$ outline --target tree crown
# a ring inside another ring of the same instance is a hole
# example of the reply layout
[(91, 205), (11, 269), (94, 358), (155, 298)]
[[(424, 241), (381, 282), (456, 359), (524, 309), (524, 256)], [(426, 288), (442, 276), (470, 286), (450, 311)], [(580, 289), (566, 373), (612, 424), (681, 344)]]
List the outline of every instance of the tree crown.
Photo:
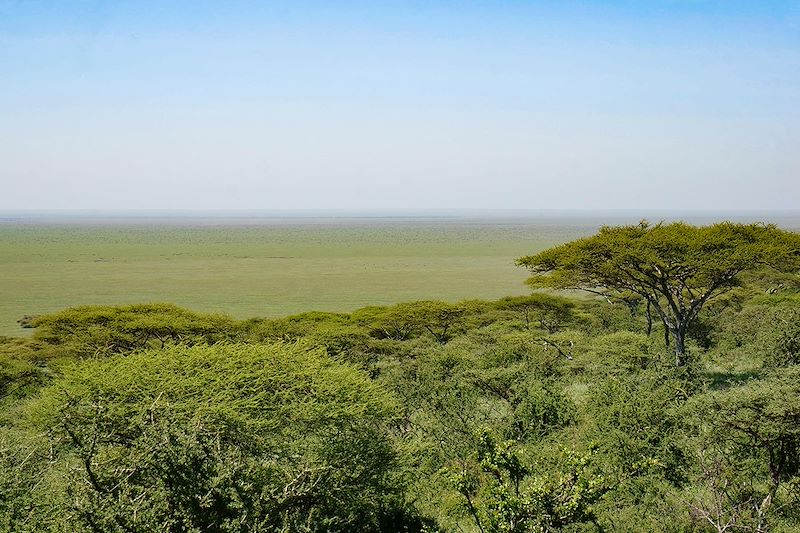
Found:
[(530, 269), (534, 275), (528, 282), (534, 287), (575, 288), (599, 292), (630, 292), (656, 300), (666, 293), (690, 300), (709, 299), (739, 284), (739, 273), (766, 266), (781, 271), (791, 271), (800, 268), (800, 235), (782, 230), (771, 224), (738, 224), (725, 222), (703, 227), (696, 227), (682, 222), (651, 225), (644, 221), (637, 225), (602, 227), (596, 235), (571, 242), (534, 255), (520, 258), (516, 263)]

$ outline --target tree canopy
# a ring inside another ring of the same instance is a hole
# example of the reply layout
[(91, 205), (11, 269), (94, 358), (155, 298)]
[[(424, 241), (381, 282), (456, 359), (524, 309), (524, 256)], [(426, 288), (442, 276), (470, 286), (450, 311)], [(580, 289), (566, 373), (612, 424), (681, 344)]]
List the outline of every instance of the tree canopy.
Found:
[(234, 321), (225, 315), (196, 313), (171, 304), (156, 303), (146, 304), (72, 307), (58, 312), (33, 318), (32, 324), (36, 329), (33, 338), (52, 347), (60, 347), (63, 352), (82, 357), (104, 356), (181, 343), (187, 344), (212, 343), (235, 338), (237, 327)]
[(696, 464), (702, 481), (691, 503), (693, 510), (715, 526), (717, 530), (771, 531), (769, 520), (771, 507), (789, 504), (796, 507), (796, 489), (800, 475), (800, 368), (795, 366), (782, 372), (768, 375), (763, 379), (733, 389), (694, 398), (683, 408), (690, 434), (696, 434), (699, 442)]
[(380, 522), (386, 514), (402, 513), (397, 502), (396, 457), (387, 432), (397, 406), (392, 398), (358, 370), (329, 358), (325, 351), (300, 342), (257, 345), (226, 344), (191, 346), (180, 345), (128, 355), (77, 363), (71, 366), (27, 408), (28, 423), (49, 438), (47, 443), (24, 452), (20, 457), (44, 454), (61, 477), (59, 481), (36, 489), (39, 502), (58, 501), (67, 515), (62, 520), (90, 531), (385, 531)]
[(707, 302), (739, 286), (744, 271), (766, 268), (782, 271), (794, 271), (800, 268), (800, 235), (779, 229), (775, 225), (720, 223), (699, 228), (682, 222), (652, 225), (643, 220), (639, 225), (603, 226), (596, 235), (549, 249), (538, 254), (519, 258), (517, 263), (528, 268), (534, 275), (528, 282), (534, 287), (547, 287), (559, 289), (579, 289), (621, 300), (635, 296), (643, 298), (660, 319), (675, 343), (676, 363), (680, 366), (686, 362), (685, 337), (689, 326)]
[(500, 299), (497, 303), (498, 308), (517, 312), (524, 320), (526, 329), (530, 329), (532, 321), (542, 329), (550, 333), (556, 333), (572, 316), (573, 303), (566, 299), (550, 295), (537, 293), (523, 296), (511, 296)]
[[(603, 229), (600, 234), (539, 255), (533, 286), (587, 289), (556, 296), (547, 290), (490, 301), (445, 302), (429, 300), (368, 307), (348, 313), (314, 312), (241, 321), (161, 304), (78, 307), (30, 319), (36, 330), (29, 338), (0, 337), (0, 530), (23, 533), (174, 532), (340, 531), (506, 533), (637, 531), (786, 533), (800, 530), (800, 279), (797, 236), (770, 226), (719, 226), (645, 225)], [(646, 305), (657, 320), (656, 304), (669, 320), (688, 319), (686, 367), (676, 367), (644, 311)], [(680, 310), (705, 297), (698, 314), (675, 315), (671, 302)]]

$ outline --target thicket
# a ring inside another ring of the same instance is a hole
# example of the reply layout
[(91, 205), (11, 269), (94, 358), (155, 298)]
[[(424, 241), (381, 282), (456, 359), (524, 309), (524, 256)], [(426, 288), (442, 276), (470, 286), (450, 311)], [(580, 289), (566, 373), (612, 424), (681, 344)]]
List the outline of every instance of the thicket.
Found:
[(744, 273), (719, 297), (704, 303), (687, 329), (681, 365), (647, 312), (646, 303), (623, 293), (567, 297), (542, 292), (495, 301), (411, 302), (344, 313), (311, 312), (283, 318), (236, 321), (224, 316), (196, 314), (167, 304), (76, 308), (32, 319), (35, 330), (30, 339), (0, 339), (0, 531), (442, 531), (523, 532), (558, 531), (790, 532), (800, 530), (800, 287), (797, 274), (758, 268)]

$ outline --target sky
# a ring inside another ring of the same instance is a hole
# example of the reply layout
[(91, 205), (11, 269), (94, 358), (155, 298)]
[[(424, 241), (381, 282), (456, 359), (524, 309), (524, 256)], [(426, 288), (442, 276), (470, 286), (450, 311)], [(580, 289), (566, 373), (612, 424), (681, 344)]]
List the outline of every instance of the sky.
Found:
[(107, 210), (160, 209), (540, 209), (779, 210), (800, 209), (800, 2), (759, 0), (587, 1), (278, 1), (0, 1), (0, 210), (100, 209)]

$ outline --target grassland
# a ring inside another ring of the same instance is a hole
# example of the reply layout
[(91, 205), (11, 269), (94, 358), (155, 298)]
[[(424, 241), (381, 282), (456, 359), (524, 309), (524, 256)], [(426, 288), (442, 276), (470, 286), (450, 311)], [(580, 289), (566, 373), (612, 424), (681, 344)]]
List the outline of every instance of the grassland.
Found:
[[(602, 224), (632, 223), (639, 219), (634, 215), (615, 217), (606, 213), (602, 217), (482, 218), (457, 216), (434, 218), (337, 218), (152, 218), (0, 217), (0, 335), (25, 335), (15, 322), (24, 315), (45, 313), (81, 304), (110, 304), (164, 301), (203, 312), (224, 312), (239, 318), (283, 315), (312, 310), (349, 311), (359, 307), (420, 299), (440, 299), (451, 301), (473, 298), (494, 298), (526, 292), (524, 270), (514, 265), (515, 258), (594, 232)], [(800, 214), (782, 217), (747, 214), (741, 220), (769, 220), (789, 229), (800, 229)], [(704, 224), (724, 217), (707, 215), (692, 222)]]
[(228, 313), (236, 317), (275, 316), (311, 310), (347, 311), (363, 306), (419, 299), (441, 299), (451, 301), (472, 298), (493, 298), (525, 292), (525, 271), (513, 265), (515, 258), (591, 232), (598, 226), (590, 221), (439, 219), (306, 219), (240, 221), (177, 220), (101, 221), (3, 221), (0, 228), (0, 335), (24, 335), (15, 321), (27, 314), (41, 314), (76, 305), (165, 301), (199, 311)]

